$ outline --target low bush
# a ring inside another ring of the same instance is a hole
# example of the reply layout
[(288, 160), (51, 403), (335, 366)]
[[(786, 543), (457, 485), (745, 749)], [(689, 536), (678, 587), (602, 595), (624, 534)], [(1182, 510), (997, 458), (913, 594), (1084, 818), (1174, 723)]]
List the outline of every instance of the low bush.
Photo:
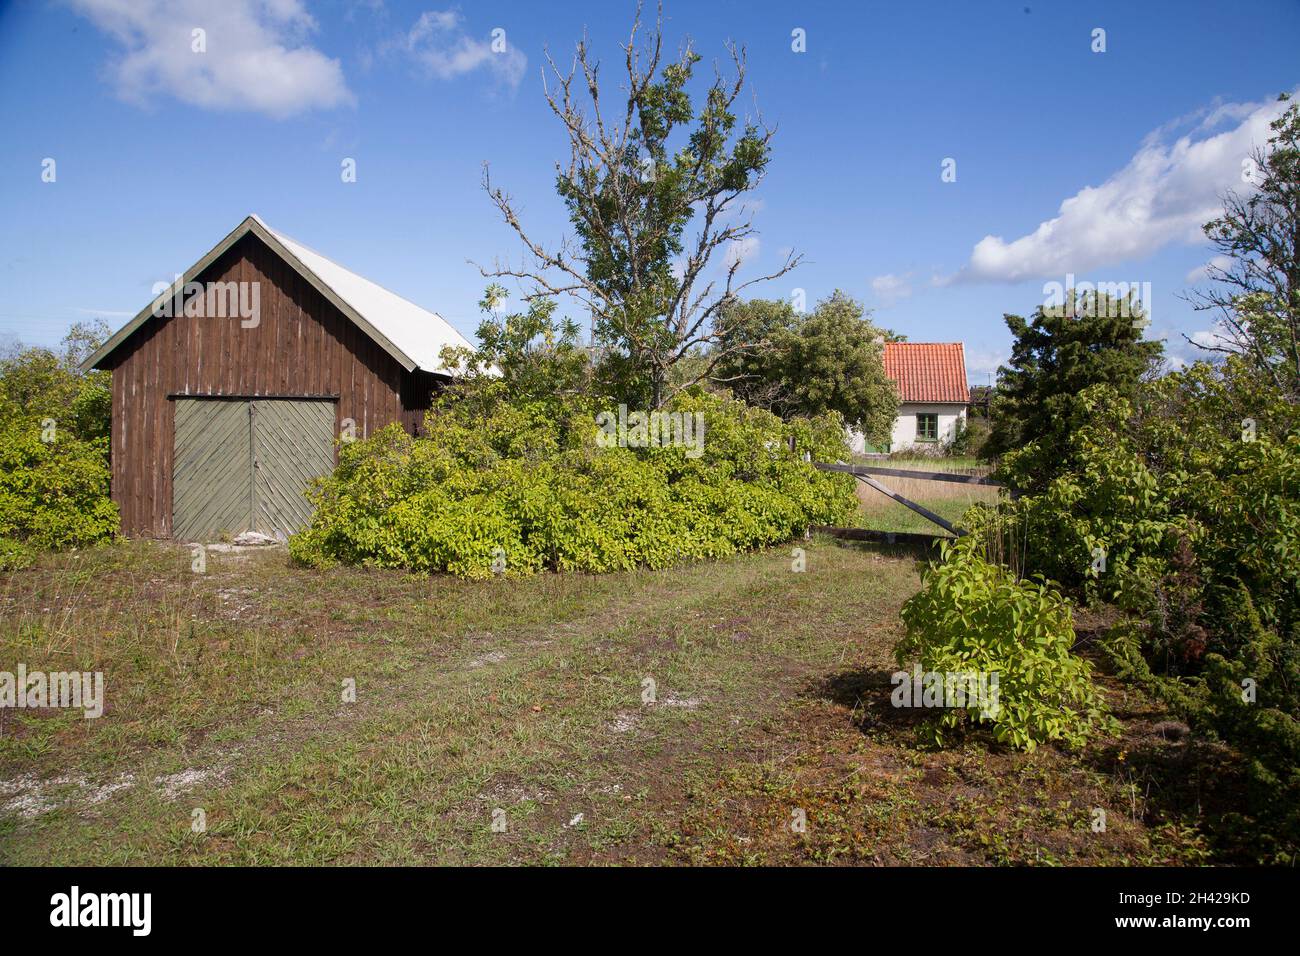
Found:
[(0, 572), (20, 570), (31, 566), (35, 560), (35, 551), (22, 542), (11, 538), (0, 538)]
[(940, 560), (928, 567), (921, 590), (906, 602), (901, 614), (907, 633), (894, 650), (900, 668), (917, 661), (923, 671), (931, 673), (997, 675), (996, 703), (990, 707), (988, 700), (967, 701), (963, 708), (949, 707), (927, 727), (934, 743), (945, 743), (945, 736), (967, 724), (987, 724), (997, 741), (1025, 751), (1050, 741), (1076, 747), (1109, 721), (1099, 694), (1091, 680), (1091, 664), (1072, 653), (1074, 635), (1070, 602), (1056, 590), (1040, 582), (1018, 580), (1005, 568), (985, 559), (977, 539), (969, 536), (945, 547)]
[(593, 402), (508, 401), (488, 385), (471, 397), (449, 397), (428, 414), (425, 436), (411, 437), (395, 425), (341, 449), (339, 467), (311, 493), (316, 509), (312, 524), (289, 542), (294, 559), (313, 565), (368, 564), (481, 578), (497, 573), (523, 575), (546, 569), (593, 572), (665, 567), (680, 560), (714, 558), (790, 540), (811, 525), (845, 523), (856, 507), (851, 477), (817, 471), (802, 455), (821, 460), (845, 457), (839, 416), (785, 423), (774, 415), (713, 394), (680, 394), (667, 410), (704, 417), (703, 453), (695, 457), (682, 445), (639, 448), (599, 446)]
[(112, 536), (119, 526), (117, 506), (109, 499), (109, 473), (105, 448), (108, 439), (86, 441), (56, 427), (51, 431), (40, 419), (22, 418), (7, 421), (0, 431), (0, 536), (37, 549), (57, 549), (85, 545)]
[(1300, 409), (1236, 358), (1216, 366), (1200, 363), (1145, 383), (1132, 403), (1103, 386), (1087, 389), (1077, 399), (1063, 455), (1034, 441), (1003, 459), (1001, 477), (1028, 492), (997, 509), (973, 508), (964, 522), (1032, 572), (1047, 575), (1080, 600), (1112, 603), (1125, 615), (1102, 644), (1119, 676), (1136, 681), (1205, 736), (1230, 743), (1247, 758), (1257, 811), (1268, 814), (1278, 838), (1275, 851), (1261, 847), (1261, 859), (1293, 861), (1300, 836), (1300, 811), (1292, 809), (1285, 820), (1276, 815), (1300, 798), (1300, 493)]

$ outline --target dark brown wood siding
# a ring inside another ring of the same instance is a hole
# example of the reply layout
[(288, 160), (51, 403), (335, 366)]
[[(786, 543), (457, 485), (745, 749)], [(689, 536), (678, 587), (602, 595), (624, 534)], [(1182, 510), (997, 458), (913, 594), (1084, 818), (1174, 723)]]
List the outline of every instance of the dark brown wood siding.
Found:
[(211, 265), (196, 281), (258, 283), (260, 316), (257, 326), (244, 329), (238, 317), (152, 317), (116, 349), (103, 365), (113, 371), (112, 493), (121, 510), (123, 534), (169, 538), (172, 532), (173, 396), (336, 396), (336, 435), (344, 419), (353, 419), (358, 438), (396, 420), (411, 432), (421, 422), (437, 377), (424, 373), (409, 373), (292, 268), (253, 235), (246, 235)]

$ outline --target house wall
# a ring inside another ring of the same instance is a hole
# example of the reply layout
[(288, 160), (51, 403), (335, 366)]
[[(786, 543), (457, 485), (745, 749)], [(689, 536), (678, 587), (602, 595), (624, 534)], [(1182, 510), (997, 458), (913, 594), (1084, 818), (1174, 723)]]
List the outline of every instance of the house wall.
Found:
[(397, 420), (413, 432), (428, 405), (434, 376), (408, 372), (254, 235), (246, 235), (195, 279), (201, 282), (259, 282), (260, 314), (257, 327), (243, 328), (239, 318), (152, 317), (106, 358), (102, 367), (112, 369), (113, 413), (111, 442), (113, 498), (121, 510), (123, 532), (131, 536), (171, 536), (174, 396), (335, 396), (335, 434), (345, 418), (354, 420), (357, 438)]
[[(938, 413), (939, 443), (950, 441), (955, 437), (958, 422), (966, 419), (967, 407), (963, 405), (943, 404), (901, 403), (892, 433), (889, 451), (898, 451), (915, 445), (920, 448), (934, 448), (936, 443), (926, 442), (916, 442), (917, 415), (921, 413)], [(846, 429), (845, 436), (851, 452), (855, 454), (863, 454), (873, 449), (868, 449), (864, 436), (852, 428)]]
[(891, 437), (891, 452), (915, 446), (919, 448), (933, 448), (935, 443), (917, 441), (917, 414), (928, 413), (938, 415), (938, 444), (949, 442), (955, 437), (958, 422), (964, 422), (966, 417), (966, 405), (946, 404), (901, 403)]

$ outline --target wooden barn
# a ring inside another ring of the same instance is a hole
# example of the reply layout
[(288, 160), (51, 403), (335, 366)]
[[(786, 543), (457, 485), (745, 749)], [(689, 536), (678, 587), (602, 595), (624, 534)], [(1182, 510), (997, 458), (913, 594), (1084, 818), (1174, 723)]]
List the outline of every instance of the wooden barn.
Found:
[(82, 367), (112, 371), (112, 497), (120, 507), (123, 534), (200, 541), (251, 530), (285, 539), (311, 515), (303, 493), (310, 479), (328, 473), (336, 461), (336, 437), (363, 437), (394, 421), (413, 433), (447, 375), (439, 357), (444, 345), (470, 345), (446, 321), (267, 227), (257, 216), (250, 216), (105, 343)]

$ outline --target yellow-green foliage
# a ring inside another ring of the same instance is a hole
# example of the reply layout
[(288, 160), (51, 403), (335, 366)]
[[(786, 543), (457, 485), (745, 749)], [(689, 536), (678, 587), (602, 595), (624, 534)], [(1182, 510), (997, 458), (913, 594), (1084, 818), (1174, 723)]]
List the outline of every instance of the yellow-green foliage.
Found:
[[(38, 549), (62, 548), (88, 544), (114, 534), (119, 526), (117, 506), (108, 498), (109, 474), (105, 447), (108, 440), (84, 441), (57, 427), (50, 429), (38, 418), (20, 418), (7, 422), (0, 431), (0, 538), (12, 539)], [(4, 564), (15, 567), (22, 550), (8, 545)]]
[(786, 424), (772, 414), (711, 394), (682, 394), (667, 410), (704, 416), (703, 454), (693, 459), (681, 445), (645, 448), (599, 447), (593, 406), (576, 401), (558, 412), (555, 403), (461, 400), (446, 402), (427, 417), (427, 435), (415, 439), (392, 425), (367, 440), (342, 447), (339, 467), (312, 492), (317, 511), (311, 525), (290, 542), (295, 559), (320, 566), (337, 562), (486, 577), (497, 571), (517, 575), (547, 569), (593, 572), (665, 567), (678, 561), (714, 558), (790, 540), (814, 523), (845, 523), (855, 507), (852, 478), (817, 471), (801, 457), (808, 451), (814, 460), (835, 460), (845, 454), (838, 416)]
[(102, 371), (81, 375), (77, 366), (109, 332), (101, 323), (95, 327), (75, 325), (64, 339), (62, 351), (31, 347), (0, 357), (0, 540), (0, 569), (12, 569), (32, 563), (35, 550), (79, 546), (113, 535), (118, 527), (118, 510), (109, 498), (109, 427), (111, 407), (110, 374)]
[(1104, 705), (1091, 679), (1091, 664), (1071, 653), (1074, 635), (1070, 603), (1057, 590), (1042, 583), (1016, 579), (1008, 570), (985, 559), (974, 536), (945, 546), (941, 559), (926, 571), (922, 589), (905, 604), (901, 615), (908, 631), (894, 650), (900, 667), (917, 660), (925, 672), (998, 674), (998, 706), (989, 709), (987, 701), (971, 702), (963, 709), (948, 708), (929, 727), (936, 742), (943, 743), (944, 732), (958, 728), (967, 720), (989, 724), (997, 741), (1028, 751), (1047, 741), (1079, 746), (1105, 719)]

